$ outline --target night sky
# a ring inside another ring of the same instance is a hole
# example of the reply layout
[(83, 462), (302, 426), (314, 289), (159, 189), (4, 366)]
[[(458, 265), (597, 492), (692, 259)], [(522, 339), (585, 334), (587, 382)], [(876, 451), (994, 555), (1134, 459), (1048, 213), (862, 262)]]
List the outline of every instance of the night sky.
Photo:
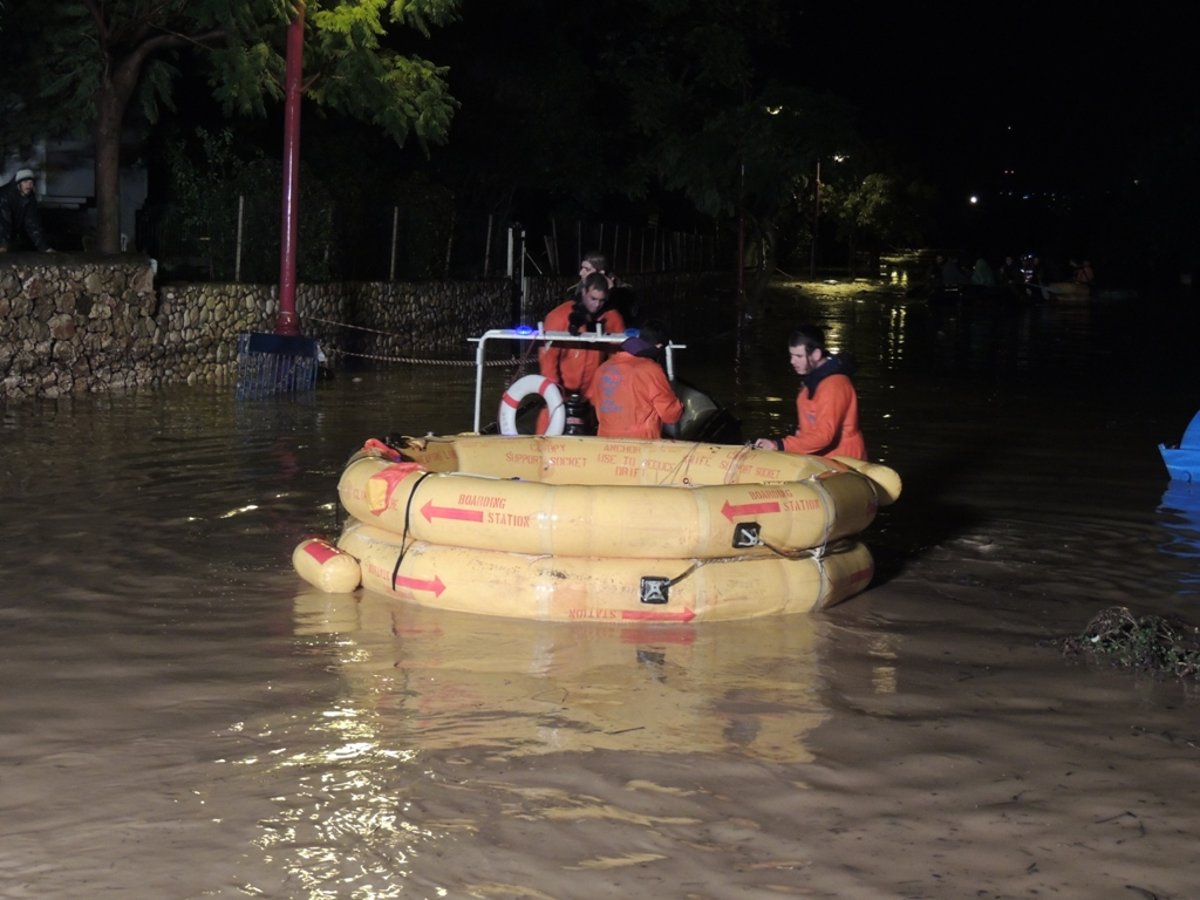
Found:
[[(1194, 269), (1200, 236), (1195, 211), (1200, 202), (1200, 110), (1194, 28), (1185, 9), (1113, 0), (1085, 4), (1014, 2), (1003, 4), (953, 4), (939, 1), (867, 11), (866, 4), (807, 4), (797, 12), (791, 41), (798, 81), (843, 95), (862, 111), (863, 132), (907, 168), (937, 186), (943, 198), (941, 240), (999, 253), (1033, 251), (1100, 256), (1107, 273), (1123, 268), (1162, 277)], [(979, 196), (978, 207), (967, 205), (972, 194)]]
[[(1147, 5), (1110, 0), (1083, 5), (1024, 2), (1001, 4), (928, 3), (862, 14), (845, 4), (813, 4), (797, 15), (797, 56), (811, 43), (817, 45), (811, 62), (800, 65), (812, 82), (845, 95), (862, 108), (875, 133), (915, 159), (927, 161), (926, 171), (985, 185), (1009, 168), (1025, 189), (1053, 187), (1062, 180), (1147, 176), (1138, 159), (1138, 150), (1172, 133), (1195, 132), (1198, 104), (1193, 28), (1182, 10), (1151, 12)], [(812, 43), (807, 36), (825, 36)]]

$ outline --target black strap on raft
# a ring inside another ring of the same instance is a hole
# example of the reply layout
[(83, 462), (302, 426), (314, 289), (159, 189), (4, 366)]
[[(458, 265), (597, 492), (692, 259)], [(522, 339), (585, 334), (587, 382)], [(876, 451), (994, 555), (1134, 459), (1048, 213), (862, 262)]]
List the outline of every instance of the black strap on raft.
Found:
[[(846, 551), (853, 545), (853, 539), (844, 538), (837, 541), (811, 548), (787, 550), (760, 541), (759, 545), (771, 551), (781, 558), (792, 560), (810, 558), (820, 563), (829, 555)], [(696, 560), (686, 569), (674, 578), (662, 579), (664, 588), (672, 587), (693, 574), (703, 566), (715, 563), (736, 562), (747, 557), (727, 557)]]
[(402, 535), (402, 545), (395, 564), (391, 578), (390, 586), (394, 589), (399, 569), (406, 554), (408, 547), (406, 543), (408, 539), (410, 523), (411, 509), (418, 488), (425, 478), (436, 473), (427, 470), (419, 478), (412, 490), (406, 503), (404, 522), (404, 527)]

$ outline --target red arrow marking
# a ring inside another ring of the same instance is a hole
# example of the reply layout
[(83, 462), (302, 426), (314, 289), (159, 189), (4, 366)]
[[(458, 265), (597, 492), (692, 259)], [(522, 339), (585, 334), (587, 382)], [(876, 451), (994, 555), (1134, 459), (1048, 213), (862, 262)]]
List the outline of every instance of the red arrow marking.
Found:
[(483, 522), (483, 511), (448, 507), (433, 506), (432, 501), (428, 501), (421, 509), (423, 516), (430, 522), (436, 517), (478, 522)]
[(737, 516), (761, 513), (775, 513), (780, 512), (780, 506), (778, 502), (767, 502), (733, 505), (726, 501), (721, 510), (723, 515), (731, 521)]
[(652, 621), (670, 621), (689, 622), (696, 616), (692, 609), (686, 608), (679, 612), (657, 612), (645, 610), (626, 610), (621, 612), (621, 618), (625, 620)]
[(405, 576), (396, 576), (394, 583), (394, 587), (406, 587), (413, 590), (422, 591), (432, 591), (437, 597), (444, 591), (445, 586), (438, 575), (431, 580), (413, 578)]

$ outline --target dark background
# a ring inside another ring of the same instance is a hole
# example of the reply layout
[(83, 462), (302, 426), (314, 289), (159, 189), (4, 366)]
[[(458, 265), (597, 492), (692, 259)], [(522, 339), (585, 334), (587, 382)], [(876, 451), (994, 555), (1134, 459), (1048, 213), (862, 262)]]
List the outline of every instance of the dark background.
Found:
[[(696, 22), (721, 21), (732, 47), (749, 34), (748, 92), (771, 80), (824, 93), (847, 103), (873, 161), (899, 181), (931, 188), (912, 245), (952, 249), (965, 257), (1036, 253), (1045, 260), (1090, 257), (1101, 283), (1175, 283), (1196, 269), (1199, 111), (1191, 26), (1185, 12), (1115, 0), (1084, 5), (1023, 2), (966, 5), (941, 2), (902, 6), (750, 0), (598, 0), (583, 5), (537, 0), (463, 0), (458, 21), (423, 36), (408, 29), (389, 39), (444, 66), (459, 107), (445, 146), (398, 148), (370, 126), (303, 104), (302, 178), (320, 188), (303, 199), (309, 213), (339, 204), (319, 236), (303, 235), (303, 244), (340, 243), (326, 276), (377, 278), (386, 268), (394, 209), (401, 209), (401, 233), (415, 260), (399, 276), (438, 277), (441, 258), (467, 259), (477, 271), (486, 221), (528, 226), (535, 254), (541, 252), (542, 235), (591, 226), (595, 234), (564, 242), (563, 257), (615, 228), (732, 234), (729, 209), (715, 220), (684, 194), (655, 183), (633, 191), (621, 166), (645, 151), (644, 139), (630, 128), (633, 86), (622, 81), (624, 53), (678, 36), (652, 33), (665, 9), (679, 35)], [(232, 129), (237, 153), (255, 149), (277, 164), (281, 143), (280, 109), (261, 119), (226, 119), (214, 103), (204, 79), (186, 54), (177, 58), (176, 105), (153, 124), (133, 119), (136, 153), (151, 172), (145, 234), (160, 235), (186, 221), (173, 207), (170, 151), (187, 142), (207, 194), (236, 196), (248, 164), (216, 165), (196, 151), (195, 129)], [(800, 185), (787, 268), (804, 271), (812, 181)], [(258, 173), (249, 181), (262, 197), (263, 220), (251, 230), (266, 243), (274, 230), (276, 182)], [(830, 219), (822, 223), (821, 263), (846, 265)], [(0, 41), (19, 43), (39, 22), (11, 13)], [(227, 223), (199, 236), (211, 247), (226, 236)], [(780, 17), (768, 26), (754, 17), (772, 8)], [(271, 247), (262, 247), (263, 269), (271, 271)], [(140, 239), (141, 248), (162, 257), (161, 248)]]

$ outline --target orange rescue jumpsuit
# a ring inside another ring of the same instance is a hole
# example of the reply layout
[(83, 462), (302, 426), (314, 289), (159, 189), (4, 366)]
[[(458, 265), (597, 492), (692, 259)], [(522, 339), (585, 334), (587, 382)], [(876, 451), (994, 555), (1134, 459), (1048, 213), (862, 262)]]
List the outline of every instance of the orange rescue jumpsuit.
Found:
[(673, 390), (661, 366), (652, 359), (637, 356), (625, 351), (618, 351), (597, 370), (587, 396), (594, 406), (599, 424), (598, 435), (602, 437), (659, 439), (663, 423), (672, 424), (680, 419), (684, 408)]
[(799, 426), (796, 433), (783, 438), (781, 449), (793, 453), (827, 456), (844, 456), (866, 460), (865, 440), (859, 428), (858, 403), (856, 391), (850, 378), (846, 374), (834, 373), (819, 379), (811, 386), (802, 387), (797, 396), (797, 412)]
[[(608, 353), (605, 345), (596, 346), (572, 342), (559, 347), (548, 341), (539, 349), (539, 372), (560, 386), (565, 397), (575, 391), (586, 397), (596, 372)], [(575, 306), (575, 300), (568, 300), (556, 307), (548, 313), (543, 323), (544, 331), (570, 331), (569, 317)], [(601, 312), (597, 319), (606, 334), (625, 333), (625, 323), (620, 313), (614, 309), (606, 309)], [(542, 408), (537, 419), (536, 430), (538, 434), (544, 434), (549, 424), (549, 412)]]
[[(586, 395), (595, 373), (607, 354), (606, 349), (573, 342), (559, 347), (548, 341), (539, 351), (539, 369), (542, 375), (556, 382), (563, 390), (564, 394), (576, 392)], [(575, 305), (574, 301), (568, 300), (552, 310), (545, 318), (543, 326), (546, 331), (569, 331), (569, 317)], [(614, 309), (608, 309), (601, 312), (597, 320), (601, 323), (605, 334), (624, 333), (625, 323), (620, 313)]]

